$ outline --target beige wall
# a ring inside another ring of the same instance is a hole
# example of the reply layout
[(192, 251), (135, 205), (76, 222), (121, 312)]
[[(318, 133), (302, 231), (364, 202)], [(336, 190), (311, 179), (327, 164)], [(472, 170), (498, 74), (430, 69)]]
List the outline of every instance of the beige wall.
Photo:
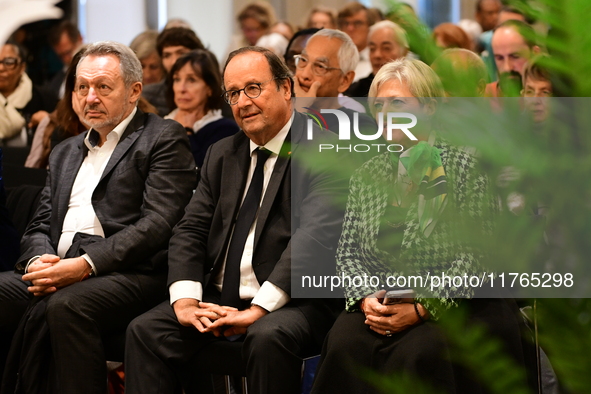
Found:
[(477, 0), (461, 0), (461, 6), (460, 19), (474, 19), (475, 15), (476, 6)]

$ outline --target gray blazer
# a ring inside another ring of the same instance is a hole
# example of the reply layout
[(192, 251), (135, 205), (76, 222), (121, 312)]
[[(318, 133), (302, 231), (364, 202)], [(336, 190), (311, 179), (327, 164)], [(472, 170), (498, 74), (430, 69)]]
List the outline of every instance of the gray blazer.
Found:
[[(146, 114), (138, 109), (112, 154), (92, 197), (93, 206), (105, 233), (105, 238), (93, 237), (93, 242), (80, 248), (79, 254), (87, 253), (92, 259), (100, 275), (115, 271), (133, 271), (148, 272), (164, 268), (166, 264), (166, 250), (174, 225), (178, 222), (196, 184), (195, 166), (186, 134), (182, 126), (176, 122), (162, 119), (153, 114)], [(84, 142), (87, 132), (66, 140), (55, 148), (49, 157), (49, 171), (39, 206), (21, 241), (22, 254), (17, 264), (17, 270), (21, 270), (32, 256), (56, 252), (74, 181), (88, 150)]]

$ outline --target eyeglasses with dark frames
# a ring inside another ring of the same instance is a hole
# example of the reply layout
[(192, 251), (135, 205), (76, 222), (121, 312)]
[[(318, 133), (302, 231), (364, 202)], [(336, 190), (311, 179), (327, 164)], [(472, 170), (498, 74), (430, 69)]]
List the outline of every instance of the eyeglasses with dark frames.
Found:
[[(319, 76), (327, 75), (328, 71), (335, 70), (341, 70), (340, 68), (334, 67), (330, 67), (322, 63), (318, 62), (311, 63), (313, 73)], [(307, 67), (310, 62), (307, 58), (302, 55), (294, 55), (295, 64), (297, 68), (303, 69)]]
[(20, 62), (20, 61), (18, 58), (8, 57), (1, 60), (0, 59), (0, 64), (1, 64), (8, 70), (12, 70), (16, 68)]
[(255, 99), (259, 97), (262, 91), (262, 85), (267, 83), (276, 79), (277, 78), (273, 78), (269, 80), (262, 82), (258, 82), (247, 84), (244, 88), (237, 90), (228, 90), (223, 93), (222, 96), (226, 102), (230, 105), (234, 105), (238, 103), (240, 95), (240, 92), (244, 92), (247, 97), (251, 99)]

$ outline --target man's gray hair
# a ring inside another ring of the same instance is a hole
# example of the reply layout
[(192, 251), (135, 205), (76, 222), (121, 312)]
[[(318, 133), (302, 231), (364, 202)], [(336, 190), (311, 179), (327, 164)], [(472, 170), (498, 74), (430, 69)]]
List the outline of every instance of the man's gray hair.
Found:
[(359, 53), (351, 38), (345, 33), (339, 30), (327, 29), (322, 29), (313, 35), (310, 39), (317, 36), (322, 36), (331, 39), (335, 38), (341, 41), (342, 43), (337, 55), (339, 59), (339, 68), (345, 73), (355, 70), (359, 61)]
[(393, 33), (394, 41), (404, 48), (408, 50), (409, 46), (407, 36), (405, 30), (399, 25), (389, 20), (384, 20), (374, 24), (369, 28), (368, 39), (378, 30), (385, 28), (390, 29)]
[(140, 62), (135, 53), (126, 45), (112, 41), (100, 41), (88, 45), (85, 50), (78, 64), (78, 67), (87, 56), (101, 56), (114, 55), (119, 59), (121, 72), (125, 83), (125, 87), (129, 87), (136, 82), (142, 82), (143, 76), (142, 67)]

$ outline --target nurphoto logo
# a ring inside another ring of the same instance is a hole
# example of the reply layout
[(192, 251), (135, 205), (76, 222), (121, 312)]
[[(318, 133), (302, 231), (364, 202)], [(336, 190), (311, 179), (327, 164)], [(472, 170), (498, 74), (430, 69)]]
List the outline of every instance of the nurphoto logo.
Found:
[[(314, 121), (322, 129), (326, 128), (327, 123), (322, 114), (332, 114), (336, 116), (338, 121), (338, 130), (330, 130), (338, 133), (338, 137), (340, 141), (352, 141), (351, 130), (352, 130), (356, 139), (363, 141), (376, 141), (383, 135), (384, 125), (384, 118), (386, 118), (385, 137), (387, 141), (392, 141), (392, 132), (395, 130), (400, 130), (411, 140), (416, 141), (417, 139), (410, 129), (417, 125), (417, 120), (416, 116), (410, 113), (400, 112), (389, 112), (385, 114), (380, 112), (376, 117), (378, 121), (377, 130), (372, 134), (366, 134), (369, 130), (363, 130), (363, 134), (359, 128), (359, 112), (353, 112), (352, 128), (350, 117), (343, 111), (336, 109), (320, 109), (320, 112), (316, 111), (309, 113), (310, 117), (307, 121), (307, 136), (308, 140), (313, 140), (313, 127)], [(378, 152), (384, 147), (391, 152), (402, 152), (405, 148), (399, 144), (389, 144), (377, 143), (375, 144), (355, 144), (343, 145), (323, 144), (319, 144), (319, 151), (336, 149), (337, 151), (341, 150), (345, 150), (357, 152), (367, 152), (373, 148), (377, 148)], [(398, 123), (401, 119), (408, 119), (411, 123)]]

